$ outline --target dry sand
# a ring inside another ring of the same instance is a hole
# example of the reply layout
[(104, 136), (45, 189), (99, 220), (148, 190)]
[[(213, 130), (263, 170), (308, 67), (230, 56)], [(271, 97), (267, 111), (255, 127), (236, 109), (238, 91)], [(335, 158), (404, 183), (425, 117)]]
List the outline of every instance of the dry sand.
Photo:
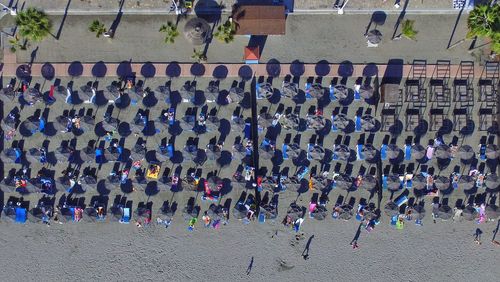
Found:
[[(103, 223), (99, 224), (81, 223), (53, 224), (49, 227), (39, 224), (29, 224), (23, 225), (2, 223), (0, 227), (1, 233), (3, 281), (52, 281), (67, 280), (78, 281), (93, 280), (130, 281), (141, 280), (166, 281), (232, 281), (239, 280), (268, 281), (275, 280), (302, 281), (309, 279), (339, 281), (498, 281), (500, 248), (489, 242), (497, 222), (478, 225), (471, 222), (438, 222), (434, 225), (430, 218), (424, 221), (424, 226), (419, 227), (409, 222), (403, 231), (392, 229), (386, 219), (370, 233), (362, 232), (359, 241), (359, 249), (353, 250), (349, 244), (358, 226), (357, 221), (334, 221), (330, 218), (320, 222), (307, 218), (303, 225), (304, 238), (295, 247), (289, 243), (295, 239), (295, 233), (284, 228), (279, 222), (260, 224), (256, 222), (245, 225), (233, 219), (219, 230), (203, 228), (199, 222), (194, 233), (186, 230), (187, 225), (178, 214), (168, 229), (156, 225), (139, 229), (133, 224)], [(483, 245), (475, 245), (472, 234), (478, 226), (483, 230)], [(301, 254), (310, 235), (314, 235), (310, 245), (310, 259), (304, 260)], [(254, 261), (252, 271), (247, 276), (246, 271), (252, 257)], [(277, 229), (278, 235), (271, 238)], [(285, 265), (281, 266), (279, 261), (284, 261)]]

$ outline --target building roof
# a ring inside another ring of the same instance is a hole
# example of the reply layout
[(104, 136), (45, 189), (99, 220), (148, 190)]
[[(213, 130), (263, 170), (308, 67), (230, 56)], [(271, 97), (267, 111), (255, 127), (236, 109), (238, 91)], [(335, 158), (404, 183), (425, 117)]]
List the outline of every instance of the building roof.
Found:
[(285, 9), (285, 5), (273, 5), (269, 6), (263, 5), (244, 5), (233, 8), (232, 18), (236, 25), (236, 34), (241, 35), (284, 35), (286, 27)]

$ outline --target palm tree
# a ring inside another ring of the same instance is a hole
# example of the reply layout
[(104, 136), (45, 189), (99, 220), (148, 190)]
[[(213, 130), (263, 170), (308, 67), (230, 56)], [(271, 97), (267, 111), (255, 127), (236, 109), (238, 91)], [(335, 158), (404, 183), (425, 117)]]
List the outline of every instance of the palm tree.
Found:
[(214, 35), (218, 40), (222, 42), (229, 43), (233, 41), (234, 40), (234, 36), (236, 33), (236, 26), (234, 22), (230, 20), (228, 20), (222, 25), (218, 26), (217, 30), (218, 31), (214, 33)]
[(487, 5), (478, 5), (470, 12), (468, 18), (467, 23), (469, 30), (467, 34), (467, 38), (480, 37), (489, 37), (492, 41), (491, 48), (493, 52), (500, 53), (500, 5), (495, 5), (491, 6)]
[(416, 36), (418, 33), (418, 31), (414, 30), (413, 23), (414, 25), (414, 20), (410, 20), (406, 19), (402, 24), (402, 36), (403, 36), (411, 40), (415, 40)]
[(96, 37), (98, 38), (107, 31), (103, 23), (102, 23), (98, 20), (94, 20), (89, 26), (89, 31), (92, 32), (96, 33)]
[(203, 51), (199, 51), (195, 49), (193, 49), (193, 55), (190, 57), (192, 58), (197, 62), (199, 63), (207, 60), (207, 58)]
[(167, 22), (167, 24), (160, 27), (159, 32), (161, 32), (165, 33), (165, 37), (164, 42), (173, 44), (175, 42), (175, 38), (179, 35), (177, 28), (178, 27), (171, 22)]
[(46, 36), (50, 34), (50, 30), (52, 25), (50, 20), (45, 13), (34, 8), (30, 7), (27, 10), (19, 12), (15, 18), (16, 25), (19, 27), (19, 34), (28, 40), (37, 41), (43, 40)]

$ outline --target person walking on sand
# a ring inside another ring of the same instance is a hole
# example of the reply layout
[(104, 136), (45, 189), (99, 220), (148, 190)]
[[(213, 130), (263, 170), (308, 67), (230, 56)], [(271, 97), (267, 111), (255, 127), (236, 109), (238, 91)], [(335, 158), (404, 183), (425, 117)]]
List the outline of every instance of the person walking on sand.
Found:
[(481, 229), (477, 228), (476, 229), (474, 236), (475, 236), (474, 241), (476, 243), (479, 245), (481, 244), (481, 234), (483, 233)]
[(254, 259), (253, 255), (250, 262), (250, 263), (247, 268), (246, 273), (248, 275), (249, 275), (253, 267)]
[(353, 239), (350, 244), (351, 245), (353, 246), (353, 249), (355, 244), (357, 248), (357, 242), (361, 233), (361, 231), (362, 223), (360, 223)]

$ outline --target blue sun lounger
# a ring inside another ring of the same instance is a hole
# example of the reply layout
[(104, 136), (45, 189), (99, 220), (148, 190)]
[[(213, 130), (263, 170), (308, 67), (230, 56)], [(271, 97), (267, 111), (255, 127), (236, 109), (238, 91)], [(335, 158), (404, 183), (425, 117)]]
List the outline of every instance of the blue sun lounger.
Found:
[(382, 186), (384, 190), (386, 190), (388, 186), (387, 180), (387, 176), (383, 175), (382, 178)]
[(170, 119), (169, 120), (169, 125), (172, 126), (175, 124), (175, 108), (171, 107), (172, 108), (169, 108), (168, 112), (171, 113), (173, 113), (174, 118)]
[(405, 160), (411, 160), (411, 146), (408, 144), (406, 144), (405, 147)]
[(354, 87), (354, 99), (355, 101), (359, 101), (361, 99), (359, 89), (359, 85), (358, 87)]
[(301, 173), (297, 175), (298, 179), (301, 180), (306, 176), (309, 171), (309, 168), (308, 167), (304, 167), (303, 173), (302, 171)]
[[(332, 131), (333, 132), (337, 132), (338, 130), (338, 129), (332, 121)], [(334, 113), (331, 117), (332, 120), (333, 121), (335, 117)]]
[(381, 148), (380, 154), (381, 158), (381, 160), (386, 160), (387, 158), (386, 149), (387, 151), (387, 144), (383, 144)]
[(263, 213), (259, 213), (258, 219), (259, 223), (263, 224), (264, 222), (265, 224), (265, 214)]
[(335, 91), (334, 85), (330, 85), (329, 88), (329, 97), (331, 101), (335, 101), (336, 100)]
[(480, 158), (482, 161), (486, 160), (486, 146), (485, 144), (481, 144), (480, 149)]
[(307, 82), (305, 85), (305, 96), (307, 100), (313, 99), (312, 98), (312, 97), (309, 92), (311, 87), (311, 83)]
[(260, 88), (260, 84), (258, 83), (256, 83), (256, 98), (259, 99), (264, 99), (260, 96), (259, 92)]
[(308, 144), (307, 157), (308, 160), (312, 160), (312, 158), (310, 154), (310, 151), (313, 146), (312, 144)]
[(97, 148), (95, 152), (95, 155), (96, 163), (100, 164), (104, 163), (104, 161), (103, 150), (101, 148)]
[(174, 149), (173, 144), (167, 144), (167, 154), (169, 158), (172, 158), (174, 155)]
[(75, 208), (74, 207), (70, 207), (69, 210), (71, 212), (72, 220), (75, 221)]
[(365, 158), (365, 157), (362, 152), (363, 148), (363, 144), (358, 144), (357, 147), (357, 159), (360, 160), (364, 160)]
[(22, 157), (22, 153), (20, 149), (16, 148), (14, 149), (16, 158), (15, 161), (15, 163), (20, 163), (22, 158), (20, 157)]
[(357, 132), (361, 132), (362, 128), (361, 122), (361, 118), (360, 116), (356, 116), (355, 121), (355, 131)]
[(43, 132), (45, 128), (46, 122), (44, 118), (40, 118), (39, 122), (39, 126), (38, 130), (39, 132)]
[(407, 189), (411, 189), (412, 187), (412, 180), (410, 179), (406, 181), (406, 187)]
[(283, 144), (282, 148), (283, 158), (285, 160), (289, 159), (289, 157), (287, 153), (288, 147), (288, 145), (287, 144)]
[(18, 207), (17, 206), (15, 210), (16, 212), (15, 222), (18, 223), (24, 224), (26, 222), (27, 218), (27, 212), (25, 208)]
[(245, 123), (244, 131), (244, 135), (245, 139), (251, 139), (251, 124), (249, 123)]
[(120, 223), (127, 224), (131, 223), (130, 222), (130, 208), (123, 208), (123, 215), (121, 221), (120, 219)]

